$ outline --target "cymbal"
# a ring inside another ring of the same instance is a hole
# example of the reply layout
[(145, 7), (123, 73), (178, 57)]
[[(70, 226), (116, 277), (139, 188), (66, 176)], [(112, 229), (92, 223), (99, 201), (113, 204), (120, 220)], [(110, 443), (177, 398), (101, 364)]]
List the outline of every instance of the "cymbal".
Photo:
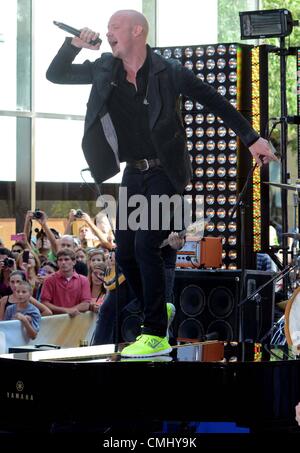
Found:
[(282, 236), (287, 236), (297, 240), (300, 240), (300, 234), (298, 233), (282, 233)]
[(268, 184), (277, 187), (287, 190), (291, 190), (296, 191), (297, 189), (296, 185), (285, 184), (281, 183), (269, 182), (266, 181), (263, 183)]

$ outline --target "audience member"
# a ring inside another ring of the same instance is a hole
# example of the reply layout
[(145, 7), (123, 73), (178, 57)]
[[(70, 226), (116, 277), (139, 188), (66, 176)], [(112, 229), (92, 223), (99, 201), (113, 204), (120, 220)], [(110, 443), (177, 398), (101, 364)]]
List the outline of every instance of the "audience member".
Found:
[(35, 339), (38, 333), (40, 325), (41, 316), (39, 310), (30, 302), (32, 294), (32, 289), (30, 283), (26, 281), (21, 281), (18, 285), (15, 292), (16, 303), (11, 305), (6, 308), (4, 318), (6, 320), (14, 320), (12, 319), (20, 320), (24, 327), (27, 334), (31, 339)]
[(10, 250), (6, 248), (1, 247), (0, 250), (0, 297), (11, 294), (12, 293), (11, 289), (9, 285), (9, 278), (12, 271), (16, 270), (16, 264), (12, 254)]
[(25, 242), (21, 241), (17, 241), (12, 245), (11, 252), (15, 260), (17, 259), (20, 253), (25, 250), (27, 246)]
[(103, 250), (99, 249), (95, 248), (97, 249), (91, 249), (88, 253), (88, 265), (89, 271), (93, 271), (99, 267), (100, 263), (103, 263), (105, 259)]
[(82, 211), (80, 217), (76, 216), (76, 210), (71, 209), (69, 213), (67, 226), (66, 224), (65, 234), (72, 234), (72, 227), (73, 223), (77, 220), (83, 221), (85, 224), (80, 227), (79, 231), (79, 235), (80, 243), (82, 248), (87, 248), (99, 246), (106, 248), (110, 250), (113, 246), (111, 239), (108, 238), (106, 233), (94, 223), (92, 221), (89, 215)]
[(25, 218), (24, 229), (24, 233), (27, 239), (28, 244), (31, 248), (32, 222), (34, 220), (40, 224), (41, 229), (36, 231), (37, 232), (35, 248), (38, 250), (38, 253), (44, 256), (49, 260), (54, 261), (56, 257), (57, 249), (57, 240), (58, 232), (55, 230), (50, 228), (47, 223), (47, 214), (43, 211), (39, 210), (37, 215), (37, 211), (28, 211)]
[(87, 252), (81, 247), (80, 247), (76, 249), (75, 253), (75, 257), (77, 262), (82, 262), (87, 263)]
[(39, 284), (37, 289), (36, 296), (35, 296), (37, 300), (40, 300), (42, 287), (45, 280), (48, 276), (54, 274), (58, 269), (56, 262), (46, 260), (42, 263), (38, 272), (38, 278)]
[[(16, 290), (21, 282), (26, 281), (26, 276), (24, 272), (20, 270), (15, 270), (10, 275), (9, 283), (12, 293), (11, 295), (3, 296), (0, 300), (0, 320), (3, 320), (4, 318), (5, 309), (9, 306), (16, 303), (17, 300), (16, 295)], [(30, 301), (40, 312), (42, 316), (48, 316), (53, 314), (50, 309), (33, 297), (31, 297)]]
[(17, 268), (25, 272), (27, 281), (31, 284), (33, 292), (33, 296), (36, 297), (38, 287), (39, 287), (40, 283), (39, 279), (38, 274), (40, 267), (40, 262), (38, 257), (33, 250), (26, 250), (19, 254), (16, 262)]
[(75, 316), (82, 312), (88, 311), (91, 300), (91, 293), (88, 279), (85, 276), (77, 274), (74, 270), (75, 261), (75, 251), (65, 248), (58, 251), (57, 260), (59, 271), (48, 277), (44, 282), (41, 294), (41, 301), (52, 310), (54, 314), (67, 313), (71, 316)]
[(57, 246), (57, 248), (58, 250), (67, 249), (71, 250), (75, 252), (76, 247), (76, 243), (72, 235), (63, 235), (59, 240)]
[(91, 289), (92, 300), (90, 308), (93, 312), (98, 312), (99, 308), (102, 304), (104, 300), (106, 294), (106, 290), (104, 284), (104, 279), (106, 270), (106, 266), (104, 262), (100, 262), (94, 269), (90, 269), (89, 276), (90, 285)]

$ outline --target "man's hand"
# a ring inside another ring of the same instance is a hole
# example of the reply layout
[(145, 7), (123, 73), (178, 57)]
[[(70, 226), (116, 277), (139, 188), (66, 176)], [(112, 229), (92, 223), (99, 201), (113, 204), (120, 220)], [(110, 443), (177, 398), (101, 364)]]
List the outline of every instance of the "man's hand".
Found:
[(256, 162), (258, 166), (262, 166), (262, 164), (266, 164), (270, 162), (271, 161), (278, 161), (277, 157), (274, 155), (271, 149), (267, 140), (261, 137), (254, 143), (254, 144), (249, 147), (249, 149)]
[(99, 33), (97, 33), (85, 27), (86, 28), (81, 29), (80, 37), (75, 37), (71, 40), (71, 44), (79, 48), (87, 48), (93, 50), (98, 50), (100, 47), (101, 43), (98, 43), (94, 45), (90, 44), (90, 42), (98, 38), (99, 37)]
[(171, 232), (168, 237), (168, 242), (171, 247), (176, 250), (180, 250), (183, 246), (185, 241), (184, 240), (183, 238), (180, 238), (177, 232)]

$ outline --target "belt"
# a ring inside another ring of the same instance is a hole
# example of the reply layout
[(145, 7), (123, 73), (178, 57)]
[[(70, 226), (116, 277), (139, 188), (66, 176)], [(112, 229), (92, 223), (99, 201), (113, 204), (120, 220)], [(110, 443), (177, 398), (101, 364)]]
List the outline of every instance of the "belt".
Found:
[(127, 166), (138, 169), (139, 170), (143, 172), (143, 171), (147, 171), (148, 169), (160, 166), (161, 164), (160, 160), (157, 158), (153, 158), (155, 159), (147, 159), (135, 160), (127, 162)]

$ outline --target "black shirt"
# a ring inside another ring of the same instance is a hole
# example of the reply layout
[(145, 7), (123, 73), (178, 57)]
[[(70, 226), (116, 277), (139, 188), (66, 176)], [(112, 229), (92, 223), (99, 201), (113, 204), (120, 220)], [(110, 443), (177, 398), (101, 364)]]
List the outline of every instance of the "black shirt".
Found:
[(122, 64), (118, 78), (108, 102), (108, 110), (113, 122), (117, 134), (119, 154), (120, 161), (129, 161), (147, 158), (148, 159), (157, 157), (150, 135), (147, 99), (148, 89), (149, 55), (149, 49), (143, 65), (137, 73), (136, 79), (137, 91), (133, 84), (127, 81), (126, 76), (126, 72)]

